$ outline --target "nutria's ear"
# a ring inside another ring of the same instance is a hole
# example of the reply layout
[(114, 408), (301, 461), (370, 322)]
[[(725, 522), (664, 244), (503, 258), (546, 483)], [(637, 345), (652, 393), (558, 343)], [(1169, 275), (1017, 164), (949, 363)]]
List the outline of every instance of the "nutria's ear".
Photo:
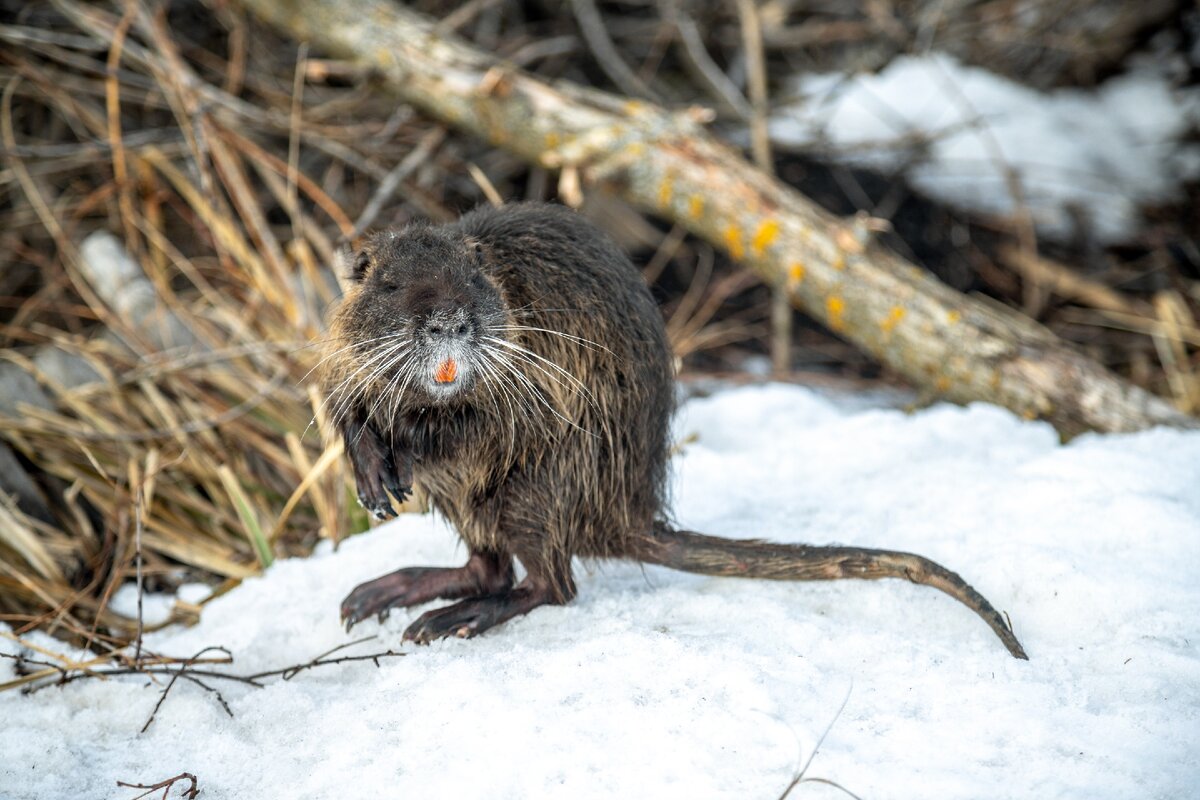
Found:
[(477, 264), (483, 264), (485, 260), (485, 255), (484, 246), (478, 240), (472, 239), (467, 239), (467, 244), (469, 249)]
[(335, 252), (335, 269), (349, 279), (360, 283), (370, 266), (370, 258), (365, 250), (356, 250), (346, 243)]
[(366, 251), (362, 250), (356, 254), (353, 264), (353, 276), (356, 281), (361, 281), (372, 264), (370, 257)]

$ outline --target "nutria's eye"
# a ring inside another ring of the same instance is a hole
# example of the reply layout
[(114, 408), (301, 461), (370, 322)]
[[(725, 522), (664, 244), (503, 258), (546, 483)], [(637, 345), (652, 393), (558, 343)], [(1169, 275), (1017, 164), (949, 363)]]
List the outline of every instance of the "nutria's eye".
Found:
[(471, 242), (471, 253), (477, 261), (481, 263), (484, 259), (484, 250), (483, 245), (479, 242)]

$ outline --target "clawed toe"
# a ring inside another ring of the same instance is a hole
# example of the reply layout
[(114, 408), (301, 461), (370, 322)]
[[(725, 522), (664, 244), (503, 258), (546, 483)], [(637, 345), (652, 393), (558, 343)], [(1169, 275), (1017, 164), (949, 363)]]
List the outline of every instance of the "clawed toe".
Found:
[(402, 639), (419, 644), (428, 644), (435, 640), (452, 637), (459, 638), (470, 638), (512, 618), (526, 613), (536, 607), (553, 601), (548, 593), (541, 589), (517, 588), (503, 593), (467, 599), (446, 607), (426, 612), (407, 628)]
[(406, 500), (412, 496), (412, 487), (403, 485), (395, 479), (389, 477), (384, 480), (385, 487), (395, 500), (397, 504), (404, 504)]
[(340, 616), (348, 631), (357, 624), (375, 614), (381, 623), (392, 609), (418, 605), (439, 598), (455, 598), (480, 594), (493, 579), (498, 582), (506, 581), (510, 573), (494, 570), (480, 574), (478, 563), (475, 567), (445, 568), (414, 567), (401, 569), (357, 586), (343, 601), (340, 608)]
[(444, 638), (470, 638), (487, 628), (481, 628), (481, 619), (478, 614), (462, 613), (456, 609), (460, 604), (446, 608), (433, 610), (424, 614), (408, 627), (403, 634), (403, 640), (422, 645)]
[(365, 493), (360, 491), (357, 496), (359, 504), (371, 514), (377, 521), (383, 521), (395, 517), (396, 513), (386, 493), (381, 488), (378, 493)]
[(343, 601), (340, 607), (340, 616), (348, 632), (353, 626), (375, 614), (381, 623), (392, 607), (405, 604), (407, 594), (394, 578), (390, 575), (363, 584), (355, 588)]

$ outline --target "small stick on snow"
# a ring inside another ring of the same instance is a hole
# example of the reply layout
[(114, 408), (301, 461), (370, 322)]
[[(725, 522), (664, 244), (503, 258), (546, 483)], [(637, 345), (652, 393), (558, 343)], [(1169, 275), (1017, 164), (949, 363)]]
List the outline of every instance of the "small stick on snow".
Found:
[(145, 789), (143, 793), (136, 796), (130, 800), (141, 800), (159, 789), (163, 790), (162, 799), (166, 800), (169, 792), (177, 782), (184, 780), (189, 781), (189, 787), (185, 789), (182, 796), (188, 800), (193, 800), (200, 794), (196, 776), (190, 773), (184, 772), (172, 777), (154, 784), (131, 783), (120, 781), (115, 782), (118, 787)]

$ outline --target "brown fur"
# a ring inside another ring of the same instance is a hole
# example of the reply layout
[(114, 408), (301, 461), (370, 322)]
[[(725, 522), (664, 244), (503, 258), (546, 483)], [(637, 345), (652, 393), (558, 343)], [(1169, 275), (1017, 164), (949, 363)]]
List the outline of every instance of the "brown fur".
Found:
[[(544, 603), (565, 603), (575, 595), (571, 557), (627, 558), (710, 574), (786, 579), (903, 577), (945, 590), (982, 615), (1014, 654), (1024, 657), (1014, 636), (991, 606), (955, 574), (919, 556), (854, 548), (795, 547), (723, 540), (673, 529), (665, 517), (665, 489), (674, 388), (670, 351), (659, 312), (636, 269), (608, 237), (576, 214), (557, 205), (525, 204), (474, 211), (452, 224), (376, 234), (351, 259), (355, 282), (332, 317), (332, 349), (321, 375), (335, 419), (343, 432), (364, 506), (382, 517), (418, 483), (438, 510), (455, 526), (472, 555), (466, 567), (455, 569), (407, 568), (362, 585), (343, 602), (342, 614), (350, 626), (367, 616), (440, 598), (468, 598), (420, 617), (404, 636), (422, 642), (446, 635), (470, 636)], [(458, 364), (460, 379), (447, 386), (434, 378), (447, 358)], [(526, 567), (526, 580), (513, 587), (512, 558)]]

